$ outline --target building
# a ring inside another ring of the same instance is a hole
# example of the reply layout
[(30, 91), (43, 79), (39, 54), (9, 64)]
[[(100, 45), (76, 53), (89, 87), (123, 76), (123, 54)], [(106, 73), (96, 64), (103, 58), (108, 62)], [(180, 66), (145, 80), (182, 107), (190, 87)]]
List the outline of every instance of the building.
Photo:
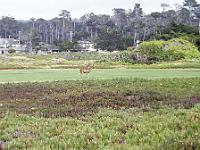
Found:
[[(31, 52), (35, 51), (36, 54), (44, 54), (59, 53), (64, 51), (62, 51), (60, 50), (59, 47), (45, 43), (41, 42), (39, 44), (33, 51), (32, 48), (32, 44), (31, 42), (27, 42), (27, 43), (22, 45), (19, 40), (12, 38), (0, 38), (0, 54), (5, 55), (3, 54), (8, 54), (12, 49), (13, 51), (11, 52), (16, 53), (22, 53), (27, 52), (31, 53)], [(88, 41), (78, 41), (76, 47), (75, 45), (74, 49), (65, 50), (64, 52), (92, 52), (97, 51), (94, 47), (94, 45), (92, 42)]]
[(50, 53), (58, 53), (62, 51), (59, 49), (60, 48), (54, 45), (53, 44), (50, 48)]
[(18, 40), (11, 38), (0, 38), (0, 54), (8, 54), (11, 49), (15, 50), (15, 53), (25, 52), (26, 50), (26, 45), (21, 45), (19, 40)]
[(88, 41), (78, 41), (78, 42), (77, 46), (80, 51), (86, 51), (91, 52), (98, 51), (94, 48), (94, 44), (92, 42)]
[(0, 38), (0, 48), (4, 48), (15, 47), (20, 47), (21, 45), (20, 46), (20, 41), (12, 38)]
[(78, 41), (74, 47), (75, 48), (69, 49), (67, 49), (63, 51), (60, 50), (59, 47), (53, 46), (50, 48), (50, 53), (54, 53), (65, 52), (93, 52), (98, 51), (94, 48), (94, 44), (92, 42), (88, 41)]

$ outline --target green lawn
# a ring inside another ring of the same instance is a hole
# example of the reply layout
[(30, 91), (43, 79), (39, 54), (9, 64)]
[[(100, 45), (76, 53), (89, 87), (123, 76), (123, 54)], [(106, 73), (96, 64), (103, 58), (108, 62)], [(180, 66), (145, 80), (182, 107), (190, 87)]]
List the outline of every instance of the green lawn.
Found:
[(10, 82), (21, 82), (48, 81), (54, 81), (71, 80), (92, 79), (98, 79), (100, 80), (118, 78), (145, 78), (149, 79), (160, 78), (173, 78), (182, 77), (186, 78), (191, 77), (200, 77), (200, 69), (162, 69), (110, 69), (98, 69), (94, 70), (88, 75), (80, 75), (79, 70), (77, 69), (29, 69), (27, 70), (1, 70), (0, 73), (0, 81), (1, 83)]

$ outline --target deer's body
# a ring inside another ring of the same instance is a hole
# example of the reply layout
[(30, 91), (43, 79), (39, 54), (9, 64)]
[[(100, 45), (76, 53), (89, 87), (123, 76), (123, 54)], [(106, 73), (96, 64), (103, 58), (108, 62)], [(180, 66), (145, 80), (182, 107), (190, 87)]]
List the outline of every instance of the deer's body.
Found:
[(0, 150), (3, 150), (3, 144), (0, 143)]
[(88, 65), (84, 66), (83, 65), (80, 69), (80, 73), (83, 74), (87, 74), (91, 72), (92, 70), (92, 66)]

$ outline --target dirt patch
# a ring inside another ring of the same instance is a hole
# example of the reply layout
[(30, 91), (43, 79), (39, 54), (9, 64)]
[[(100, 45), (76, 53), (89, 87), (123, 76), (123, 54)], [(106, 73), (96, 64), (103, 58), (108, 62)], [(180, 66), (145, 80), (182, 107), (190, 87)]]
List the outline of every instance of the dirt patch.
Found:
[[(85, 81), (79, 81), (75, 82), (71, 81), (65, 81), (67, 82), (41, 83), (28, 83), (10, 84), (6, 84), (0, 85), (0, 103), (4, 107), (0, 107), (1, 115), (7, 111), (15, 111), (18, 113), (22, 113), (35, 115), (45, 117), (61, 117), (70, 116), (75, 117), (80, 116), (89, 115), (95, 112), (100, 108), (125, 109), (138, 107), (142, 110), (147, 111), (150, 109), (159, 109), (160, 107), (167, 106), (177, 108), (190, 108), (194, 106), (200, 102), (200, 93), (191, 93), (190, 96), (181, 96), (178, 94), (171, 94), (166, 91), (159, 91), (152, 89), (147, 90), (145, 89), (138, 89), (138, 86), (134, 87), (124, 88), (117, 89), (112, 87), (118, 86), (119, 82), (113, 83), (108, 83), (105, 81), (100, 83), (93, 81), (89, 82)], [(182, 90), (182, 86), (180, 88), (176, 90), (178, 91)], [(172, 82), (172, 86), (176, 86)], [(144, 83), (147, 81), (143, 81)]]
[(0, 70), (17, 70), (14, 68), (0, 68)]

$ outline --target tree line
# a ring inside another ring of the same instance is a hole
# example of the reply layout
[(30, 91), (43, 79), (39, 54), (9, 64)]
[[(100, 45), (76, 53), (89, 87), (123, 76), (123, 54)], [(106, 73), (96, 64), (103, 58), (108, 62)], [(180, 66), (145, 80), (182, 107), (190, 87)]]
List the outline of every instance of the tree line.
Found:
[[(58, 45), (62, 42), (66, 42), (70, 43), (76, 42), (79, 40), (88, 40), (95, 43), (97, 48), (105, 49), (110, 50), (122, 50), (127, 48), (127, 47), (136, 45), (137, 41), (142, 41), (159, 38), (165, 38), (174, 32), (172, 29), (177, 28), (174, 30), (181, 30), (181, 31), (185, 28), (192, 28), (192, 34), (198, 35), (200, 32), (200, 4), (197, 3), (196, 0), (185, 0), (182, 5), (176, 4), (176, 9), (170, 9), (169, 5), (164, 3), (160, 6), (163, 8), (162, 12), (153, 12), (149, 14), (145, 14), (140, 4), (136, 3), (131, 10), (126, 10), (121, 8), (117, 8), (113, 9), (113, 15), (107, 15), (105, 14), (97, 15), (93, 13), (89, 13), (84, 15), (78, 19), (73, 19), (70, 12), (66, 10), (62, 10), (60, 14), (56, 17), (50, 20), (46, 20), (41, 18), (38, 19), (32, 18), (28, 21), (19, 21), (12, 17), (7, 16), (3, 16), (0, 20), (0, 36), (3, 38), (19, 38), (23, 43), (30, 42), (34, 48), (40, 46), (41, 42), (50, 44), (51, 45)], [(186, 29), (187, 33), (189, 31)]]

